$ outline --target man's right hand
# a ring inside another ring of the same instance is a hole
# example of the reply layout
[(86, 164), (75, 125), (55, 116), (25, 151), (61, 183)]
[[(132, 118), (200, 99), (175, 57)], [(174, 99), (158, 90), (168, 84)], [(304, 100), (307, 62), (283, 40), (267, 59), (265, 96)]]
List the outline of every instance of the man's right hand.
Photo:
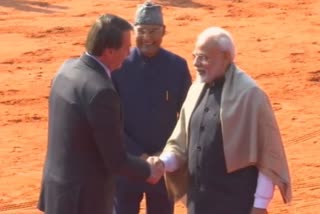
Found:
[(160, 152), (156, 152), (158, 153), (155, 153), (149, 156), (149, 154), (145, 153), (143, 153), (143, 154), (138, 157), (143, 160), (147, 160), (149, 157), (153, 156), (160, 157), (158, 156), (162, 153)]
[(154, 184), (158, 183), (161, 178), (163, 175), (165, 170), (163, 162), (157, 157), (151, 156), (152, 157), (148, 157), (146, 161), (147, 161), (149, 165), (151, 170), (151, 174), (149, 178), (147, 180), (148, 183)]
[(149, 155), (145, 153), (143, 153), (139, 158), (146, 161), (149, 157)]

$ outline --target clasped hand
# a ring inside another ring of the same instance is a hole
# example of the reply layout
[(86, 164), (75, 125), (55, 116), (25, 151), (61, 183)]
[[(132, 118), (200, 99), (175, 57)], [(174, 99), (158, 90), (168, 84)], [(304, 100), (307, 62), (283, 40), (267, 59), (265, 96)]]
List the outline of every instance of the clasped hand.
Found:
[(146, 160), (150, 167), (151, 173), (148, 179), (147, 180), (148, 183), (154, 184), (158, 183), (160, 179), (161, 179), (163, 175), (165, 170), (164, 165), (164, 163), (159, 159), (160, 158), (155, 156), (151, 156), (146, 159)]

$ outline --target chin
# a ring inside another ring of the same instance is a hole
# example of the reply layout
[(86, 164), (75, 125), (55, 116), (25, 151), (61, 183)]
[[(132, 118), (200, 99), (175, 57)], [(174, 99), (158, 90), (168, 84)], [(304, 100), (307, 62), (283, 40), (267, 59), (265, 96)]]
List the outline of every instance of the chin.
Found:
[(206, 77), (204, 76), (198, 75), (198, 79), (199, 79), (201, 83), (206, 83)]

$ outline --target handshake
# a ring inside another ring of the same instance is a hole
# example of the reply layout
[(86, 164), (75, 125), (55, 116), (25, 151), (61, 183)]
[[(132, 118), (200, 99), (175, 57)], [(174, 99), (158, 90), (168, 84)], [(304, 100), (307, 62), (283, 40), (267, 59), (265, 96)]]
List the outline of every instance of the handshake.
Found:
[(162, 160), (158, 159), (160, 158), (156, 156), (151, 156), (147, 158), (146, 161), (149, 165), (150, 166), (150, 170), (151, 172), (149, 177), (146, 181), (149, 183), (154, 184), (158, 183), (159, 181), (162, 177), (165, 171), (165, 166)]

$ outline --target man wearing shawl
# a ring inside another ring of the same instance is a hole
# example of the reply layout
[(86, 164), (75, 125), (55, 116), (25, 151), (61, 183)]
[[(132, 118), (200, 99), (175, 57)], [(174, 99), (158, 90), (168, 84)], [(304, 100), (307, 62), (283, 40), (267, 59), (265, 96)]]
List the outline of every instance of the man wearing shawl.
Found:
[(176, 201), (180, 199), (186, 194), (187, 198), (187, 208), (189, 214), (261, 214), (267, 213), (267, 208), (273, 196), (275, 184), (279, 188), (285, 203), (291, 202), (291, 186), (289, 172), (286, 157), (277, 123), (268, 97), (255, 81), (237, 67), (234, 62), (235, 53), (233, 41), (229, 33), (219, 27), (210, 27), (200, 34), (196, 42), (194, 52), (194, 65), (198, 76), (189, 91), (180, 113), (180, 118), (159, 159), (155, 157), (153, 161), (163, 163), (166, 169), (165, 180), (169, 195)]

